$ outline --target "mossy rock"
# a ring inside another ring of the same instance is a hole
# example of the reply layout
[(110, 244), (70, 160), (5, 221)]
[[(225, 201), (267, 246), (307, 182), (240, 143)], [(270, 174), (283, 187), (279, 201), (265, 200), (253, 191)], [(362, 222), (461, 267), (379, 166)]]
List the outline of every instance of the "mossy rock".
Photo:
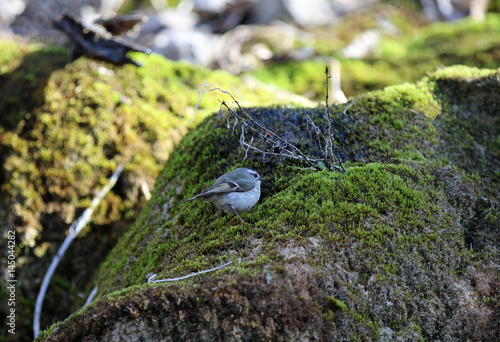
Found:
[[(168, 61), (161, 56), (136, 54), (132, 57), (144, 65), (140, 68), (131, 65), (120, 67), (83, 58), (68, 64), (68, 54), (65, 48), (0, 39), (0, 160), (3, 166), (0, 172), (0, 226), (3, 237), (7, 230), (16, 231), (16, 246), (18, 287), (17, 300), (22, 304), (17, 323), (19, 340), (31, 340), (32, 311), (39, 284), (51, 260), (65, 237), (69, 226), (90, 204), (94, 197), (120, 163), (125, 163), (125, 170), (113, 190), (104, 198), (92, 217), (91, 222), (74, 244), (59, 267), (48, 293), (56, 296), (57, 301), (46, 300), (42, 324), (51, 324), (53, 318), (62, 319), (79, 307), (81, 299), (79, 295), (95, 271), (95, 267), (112, 248), (117, 239), (136, 218), (146, 202), (142, 187), (152, 188), (158, 174), (173, 148), (187, 131), (197, 103), (198, 86), (210, 83), (231, 91), (236, 97), (243, 93), (247, 96), (239, 99), (248, 105), (264, 105), (282, 101), (301, 101), (299, 96), (269, 89), (255, 82), (247, 83), (228, 73), (199, 68), (185, 63)], [(219, 109), (220, 104), (215, 97), (206, 96), (199, 105), (192, 126)], [(59, 288), (65, 288), (66, 297), (60, 296)]]
[[(498, 266), (500, 239), (497, 204), (499, 200), (499, 98), (495, 95), (500, 89), (499, 72), (458, 66), (435, 72), (416, 84), (406, 84), (367, 94), (352, 104), (331, 108), (329, 120), (347, 173), (310, 170), (302, 161), (257, 154), (239, 148), (240, 126), (227, 118), (227, 113), (209, 117), (187, 134), (170, 156), (157, 180), (153, 196), (131, 230), (120, 241), (101, 266), (95, 285), (99, 285), (99, 296), (93, 303), (42, 333), (37, 341), (124, 339), (135, 340), (265, 341), (314, 340), (360, 341), (397, 340), (490, 341), (500, 334), (499, 315), (500, 272)], [(240, 227), (239, 222), (218, 212), (207, 202), (180, 203), (209, 185), (218, 176), (239, 166), (255, 168), (268, 182), (263, 187), (260, 203), (242, 217), (252, 225)], [(246, 110), (255, 120), (281, 135), (313, 157), (321, 157), (322, 150), (308, 123), (307, 116), (325, 132), (325, 108), (278, 108), (251, 108)], [(228, 260), (234, 263), (222, 269), (173, 283), (147, 284), (147, 278), (156, 272), (159, 278), (172, 278), (212, 268)]]
[[(66, 65), (67, 58), (65, 49), (22, 44), (11, 41), (0, 41), (0, 47), (7, 55), (1, 76), (0, 123), (2, 154), (5, 170), (2, 175), (4, 196), (18, 204), (15, 209), (16, 223), (21, 226), (30, 225), (32, 230), (20, 239), (23, 245), (33, 247), (45, 220), (44, 216), (47, 212), (59, 214), (65, 223), (70, 223), (75, 217), (75, 212), (87, 206), (94, 193), (120, 162), (126, 162), (124, 187), (118, 197), (127, 197), (125, 202), (110, 195), (105, 201), (105, 209), (95, 216), (94, 221), (103, 224), (114, 220), (123, 213), (130, 216), (141, 202), (139, 188), (142, 180), (152, 186), (154, 179), (173, 147), (185, 133), (196, 104), (199, 86), (210, 82), (226, 89), (233, 89), (236, 96), (242, 91), (249, 95), (242, 102), (268, 104), (280, 98), (279, 94), (261, 87), (257, 84), (247, 85), (227, 73), (210, 71), (183, 63), (171, 62), (158, 55), (134, 57), (145, 64), (142, 68), (127, 66), (122, 68), (95, 62), (83, 58)], [(217, 100), (208, 98), (201, 102), (194, 118), (195, 123), (218, 108)]]

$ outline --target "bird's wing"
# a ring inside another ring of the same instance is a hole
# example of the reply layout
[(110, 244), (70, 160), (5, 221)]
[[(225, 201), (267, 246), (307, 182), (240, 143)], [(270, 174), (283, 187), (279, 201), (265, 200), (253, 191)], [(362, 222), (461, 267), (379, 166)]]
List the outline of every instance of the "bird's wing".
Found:
[(232, 181), (224, 180), (225, 181), (216, 182), (211, 186), (206, 189), (201, 193), (194, 196), (180, 203), (182, 203), (196, 199), (201, 198), (207, 198), (215, 194), (222, 194), (234, 192), (244, 192), (252, 190), (254, 188), (254, 184), (245, 180), (240, 181), (237, 183)]
[(238, 183), (231, 181), (226, 180), (224, 181), (215, 183), (211, 186), (203, 191), (200, 195), (205, 195), (209, 196), (212, 194), (221, 194), (235, 192), (244, 192), (249, 191), (253, 188), (253, 184), (243, 181), (239, 181)]

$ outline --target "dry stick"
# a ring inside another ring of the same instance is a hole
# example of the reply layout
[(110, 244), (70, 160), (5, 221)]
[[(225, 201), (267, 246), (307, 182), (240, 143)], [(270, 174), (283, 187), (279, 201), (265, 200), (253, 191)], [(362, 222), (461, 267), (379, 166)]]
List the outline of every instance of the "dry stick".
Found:
[[(249, 121), (253, 123), (262, 130), (266, 132), (271, 135), (285, 144), (285, 147), (289, 145), (296, 151), (298, 152), (301, 157), (318, 170), (322, 170), (310, 162), (309, 158), (306, 157), (298, 148), (293, 145), (289, 144), (286, 140), (282, 138), (273, 132), (267, 129), (258, 123), (244, 111), (237, 100), (229, 92), (219, 88), (209, 90), (218, 90), (230, 96), (237, 105), (241, 111), (246, 116)], [(237, 120), (239, 119), (245, 122), (245, 120), (239, 116), (236, 112), (229, 108), (225, 101), (221, 101), (221, 105), (224, 105), (228, 110)], [(271, 141), (267, 137), (256, 130), (256, 129), (249, 125), (247, 125), (250, 129), (257, 133), (268, 141)], [(283, 151), (285, 149), (282, 147)], [(292, 151), (288, 153), (293, 153)]]
[[(326, 108), (325, 110), (326, 114), (325, 116), (328, 121), (327, 129), (328, 131), (330, 154), (330, 159), (332, 163), (333, 161), (333, 144), (332, 146), (333, 137), (331, 131), (331, 127), (330, 108), (328, 102), (328, 88), (329, 90), (328, 81), (332, 77), (328, 75), (328, 67), (326, 67), (326, 72), (325, 70), (326, 76)], [(344, 174), (346, 172), (342, 164), (341, 160), (338, 146), (336, 144), (336, 154), (340, 167), (340, 168), (337, 167), (333, 165), (337, 170), (341, 170)], [(350, 107), (352, 104), (348, 106)]]
[(243, 161), (245, 161), (248, 155), (248, 151), (250, 148), (250, 146), (254, 139), (254, 138), (253, 134), (251, 140), (249, 144), (246, 144), (244, 138), (244, 131), (245, 125), (242, 124), (242, 132), (240, 136), (240, 144), (243, 149), (243, 146), (248, 145), (247, 149), (245, 151), (245, 155), (243, 159)]
[[(325, 161), (329, 156), (330, 158), (330, 164), (331, 166), (333, 162), (332, 139), (331, 126), (330, 109), (328, 101), (329, 93), (328, 94), (329, 84), (329, 80), (331, 77), (328, 72), (328, 68), (326, 65), (325, 70), (326, 77), (325, 83), (326, 95), (325, 99), (326, 103), (325, 112), (325, 118), (327, 125), (326, 124), (327, 130), (328, 140), (325, 141), (326, 145), (325, 157)], [(332, 171), (329, 165), (325, 162), (325, 166), (330, 170), (328, 171)], [(329, 148), (330, 152), (328, 154), (328, 150)]]
[[(283, 143), (285, 147), (290, 146), (293, 150), (299, 154), (301, 158), (317, 170), (320, 171), (322, 170), (318, 166), (311, 162), (311, 160), (304, 155), (298, 148), (291, 144), (290, 144), (284, 139), (279, 136), (273, 132), (267, 129), (258, 123), (245, 112), (231, 94), (227, 92), (223, 91), (231, 96), (241, 111), (247, 118), (251, 122), (262, 130), (274, 137)], [(225, 106), (231, 114), (232, 113), (235, 117), (242, 119), (236, 112), (229, 108), (229, 107), (224, 100), (220, 104)], [(266, 137), (261, 134), (254, 128), (248, 125), (253, 131), (264, 137)]]
[[(306, 119), (308, 126), (311, 125), (317, 137), (317, 141), (319, 145), (321, 151), (323, 151), (325, 155), (329, 154), (328, 153), (328, 149), (327, 140), (324, 136), (319, 127), (314, 124), (314, 122), (310, 116), (307, 116)], [(322, 140), (325, 141), (324, 152), (323, 150), (323, 146), (321, 144)], [(312, 133), (311, 136), (312, 138)]]
[(346, 115), (347, 110), (358, 100), (356, 99), (355, 99), (344, 109), (343, 114), (344, 115)]
[[(233, 100), (241, 111), (248, 119), (249, 120), (262, 130), (268, 133), (284, 143), (285, 145), (289, 145), (289, 144), (286, 140), (282, 138), (273, 132), (267, 129), (258, 123), (244, 111), (237, 100), (228, 92), (221, 89), (217, 89), (224, 93), (228, 94)], [(225, 106), (228, 110), (230, 112), (237, 118), (241, 119), (239, 115), (238, 116), (236, 112), (229, 108), (225, 101), (222, 101), (221, 104)], [(299, 149), (292, 145), (289, 146), (291, 146), (295, 149), (305, 158), (308, 158), (304, 156), (303, 155)], [(252, 129), (256, 132), (258, 132), (250, 126), (248, 126)]]
[[(193, 121), (198, 108), (205, 94), (206, 90), (212, 84), (204, 84), (198, 86), (198, 91), (196, 103), (194, 111), (190, 121), (189, 124), (190, 125)], [(201, 96), (200, 94), (201, 91)]]
[(83, 308), (90, 304), (95, 296), (95, 294), (96, 294), (98, 290), (98, 286), (95, 286), (89, 295), (83, 307), (81, 308)]
[[(285, 144), (285, 147), (279, 147), (290, 154), (283, 154), (286, 156), (295, 159), (300, 159), (304, 160), (317, 170), (321, 172), (321, 168), (311, 162), (318, 162), (323, 160), (313, 159), (309, 158), (303, 154), (301, 150), (287, 141), (261, 125), (258, 123), (244, 111), (236, 100), (235, 101), (240, 109), (245, 115), (248, 119), (262, 130), (277, 138), (277, 139)], [(262, 137), (268, 141), (274, 142), (251, 126), (247, 125), (251, 129)], [(243, 119), (239, 117), (237, 113), (229, 108), (225, 102), (223, 102), (227, 109), (237, 118)], [(286, 150), (286, 146), (290, 146), (294, 151), (298, 153), (300, 157), (295, 156), (293, 151)], [(266, 151), (265, 153), (272, 155), (284, 156), (281, 154), (271, 153)], [(333, 166), (339, 170), (341, 169), (335, 166)], [(331, 169), (328, 170), (332, 171)]]
[(92, 201), (91, 206), (85, 210), (83, 214), (76, 220), (72, 223), (68, 231), (68, 234), (51, 263), (45, 275), (39, 292), (37, 297), (34, 315), (33, 330), (35, 339), (40, 332), (40, 317), (44, 298), (51, 279), (59, 263), (67, 249), (78, 234), (86, 225), (89, 221), (94, 210), (107, 193), (115, 184), (124, 167), (121, 163), (110, 178), (107, 185), (102, 189)]
[(336, 150), (337, 154), (337, 157), (339, 161), (340, 166), (343, 172), (343, 173), (347, 173), (346, 172), (341, 161), (341, 158), (339, 153), (339, 149), (337, 146)]
[[(249, 127), (253, 130), (254, 134), (258, 134), (264, 139), (268, 142), (275, 144), (277, 142), (273, 141), (253, 128), (249, 124), (245, 123), (242, 126), (242, 133), (240, 136), (240, 145), (243, 147), (247, 147), (245, 156), (244, 161), (247, 156), (247, 152), (250, 148), (264, 155), (284, 156), (289, 158), (302, 160), (303, 158), (299, 156), (294, 155), (292, 151), (289, 151), (282, 147), (278, 145), (272, 147), (280, 147), (281, 151), (285, 151), (286, 153), (280, 152), (282, 153), (276, 153), (262, 150), (256, 147), (251, 145), (254, 139), (253, 134), (251, 140), (248, 144), (245, 140), (244, 131), (245, 127)], [(323, 161), (323, 159), (317, 159), (307, 158), (311, 161), (317, 163)]]
[[(279, 156), (283, 157), (284, 156), (289, 158), (302, 160), (304, 158), (301, 158), (301, 157), (288, 154), (281, 153), (267, 152), (253, 146), (249, 145), (249, 143), (243, 142), (242, 145), (247, 147), (247, 149), (250, 148), (253, 150), (258, 152), (264, 155), (270, 155)], [(310, 161), (319, 162), (324, 161), (321, 159), (309, 159)]]
[(326, 100), (326, 106), (325, 115), (330, 121), (329, 105), (328, 101), (329, 95), (328, 91), (329, 87), (329, 80), (331, 77), (328, 73), (328, 68), (326, 65), (325, 69), (326, 68), (325, 72), (326, 76), (326, 97), (325, 102)]
[[(347, 105), (343, 112), (343, 115), (346, 115), (347, 111), (357, 100), (358, 99), (354, 99), (348, 106)], [(337, 157), (339, 161), (341, 167), (344, 173), (346, 172), (341, 162), (338, 146), (336, 150), (337, 153)]]
[[(320, 172), (322, 169), (311, 161), (316, 161), (318, 160), (311, 159), (304, 155), (300, 149), (293, 145), (289, 143), (278, 135), (264, 127), (258, 123), (243, 110), (239, 103), (230, 92), (224, 90), (220, 88), (215, 87), (209, 90), (210, 91), (218, 90), (230, 96), (236, 104), (240, 110), (246, 117), (248, 120), (267, 133), (283, 143), (285, 147), (280, 147), (280, 149), (289, 153), (288, 156), (286, 153), (284, 156), (297, 159), (301, 159), (305, 161), (315, 169)], [(241, 120), (244, 122), (246, 121), (241, 117), (235, 111), (230, 108), (225, 101), (220, 101), (235, 118), (237, 120)], [(253, 127), (247, 124), (250, 129), (268, 141), (272, 141)], [(245, 145), (255, 150), (258, 150), (264, 154), (276, 155), (283, 156), (282, 154), (278, 154), (260, 151), (260, 150), (252, 146), (248, 146), (245, 142)], [(330, 166), (334, 167), (336, 170), (345, 172), (344, 168), (333, 165)], [(287, 145), (291, 147), (293, 151), (286, 150)], [(294, 151), (299, 154), (300, 158), (294, 155)], [(205, 88), (211, 84), (207, 84), (202, 86)], [(329, 168), (331, 172), (332, 170)]]
[(153, 280), (156, 276), (158, 274), (154, 274), (148, 278), (148, 283), (168, 282), (177, 281), (191, 277), (205, 273), (211, 272), (222, 268), (232, 263), (232, 261), (231, 261), (227, 263), (211, 269), (202, 271), (184, 276), (176, 278), (169, 278), (157, 280)]

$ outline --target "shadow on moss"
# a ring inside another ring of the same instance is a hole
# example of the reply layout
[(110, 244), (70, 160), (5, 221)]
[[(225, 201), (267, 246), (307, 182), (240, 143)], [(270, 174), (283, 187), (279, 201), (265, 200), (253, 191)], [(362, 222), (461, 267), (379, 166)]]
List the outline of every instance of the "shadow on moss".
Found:
[(0, 125), (5, 129), (12, 129), (16, 127), (21, 120), (27, 119), (27, 125), (26, 130), (29, 130), (30, 122), (33, 124), (35, 118), (30, 120), (32, 114), (35, 109), (42, 106), (45, 102), (45, 89), (50, 76), (55, 71), (64, 67), (67, 61), (67, 54), (63, 49), (56, 50), (52, 49), (34, 51), (24, 56), (23, 60), (16, 69), (4, 74), (0, 75), (0, 91), (2, 95), (0, 98)]

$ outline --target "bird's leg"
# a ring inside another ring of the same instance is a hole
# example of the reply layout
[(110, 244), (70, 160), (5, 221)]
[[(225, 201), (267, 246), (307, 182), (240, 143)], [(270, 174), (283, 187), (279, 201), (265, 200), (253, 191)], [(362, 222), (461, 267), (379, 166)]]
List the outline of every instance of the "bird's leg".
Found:
[(237, 212), (232, 206), (231, 208), (236, 215), (237, 215), (241, 222), (240, 226), (240, 230), (241, 229), (243, 225), (248, 225), (248, 223), (244, 222), (240, 216)]

